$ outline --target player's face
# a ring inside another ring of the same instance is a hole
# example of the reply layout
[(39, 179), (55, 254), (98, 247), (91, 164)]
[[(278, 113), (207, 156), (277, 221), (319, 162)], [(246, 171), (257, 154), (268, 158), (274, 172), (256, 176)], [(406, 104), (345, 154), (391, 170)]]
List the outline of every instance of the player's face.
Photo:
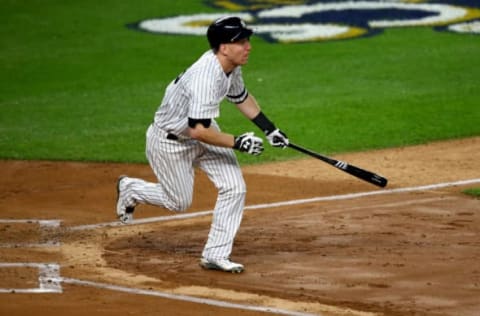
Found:
[(251, 45), (249, 40), (250, 39), (246, 38), (233, 43), (226, 44), (226, 55), (229, 60), (231, 64), (237, 66), (247, 64), (249, 55), (251, 49)]

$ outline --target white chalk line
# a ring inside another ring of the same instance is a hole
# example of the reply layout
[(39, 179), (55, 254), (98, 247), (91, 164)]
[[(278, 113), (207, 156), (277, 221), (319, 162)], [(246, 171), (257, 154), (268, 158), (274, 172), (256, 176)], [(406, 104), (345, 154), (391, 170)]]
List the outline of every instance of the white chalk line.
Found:
[[(311, 314), (259, 306), (247, 305), (184, 295), (179, 295), (150, 290), (137, 289), (107, 284), (75, 279), (64, 278), (62, 282), (112, 290), (128, 293), (161, 297), (168, 299), (178, 300), (227, 308), (231, 308), (254, 311), (274, 313), (282, 315), (303, 316), (318, 315), (320, 314)], [(358, 198), (375, 195), (409, 192), (429, 190), (453, 186), (473, 184), (480, 183), (480, 179), (467, 180), (413, 187), (385, 190), (333, 196), (294, 200), (281, 202), (262, 204), (247, 206), (244, 209), (259, 209), (310, 203), (323, 201), (340, 200)], [(165, 216), (136, 220), (131, 224), (143, 224), (164, 221), (186, 219), (204, 216), (213, 214), (213, 210), (203, 211), (190, 214), (184, 214), (169, 216)], [(70, 228), (73, 230), (85, 230), (108, 226), (124, 226), (124, 224), (115, 222), (92, 225), (83, 225)]]
[(60, 226), (61, 222), (61, 220), (49, 220), (29, 219), (0, 219), (0, 223), (4, 223), (8, 224), (11, 223), (16, 224), (14, 223), (34, 224), (38, 224), (41, 226), (46, 227), (50, 227), (55, 228)]
[(138, 289), (109, 284), (70, 278), (66, 278), (60, 277), (60, 265), (53, 263), (0, 263), (0, 268), (37, 268), (39, 272), (38, 280), (39, 284), (39, 288), (0, 288), (0, 294), (5, 293), (39, 294), (54, 293), (63, 293), (63, 289), (61, 283), (85, 286), (122, 292), (131, 294), (161, 297), (167, 299), (203, 304), (225, 308), (239, 309), (244, 310), (273, 313), (281, 315), (296, 316), (310, 316), (319, 314), (313, 314), (262, 306), (251, 305), (247, 304), (234, 303), (211, 299), (178, 294), (173, 294), (159, 291), (151, 290)]
[(63, 283), (86, 286), (122, 292), (126, 293), (159, 297), (168, 299), (184, 301), (194, 303), (210, 305), (219, 307), (245, 310), (272, 313), (283, 315), (300, 316), (307, 316), (318, 315), (287, 310), (268, 307), (234, 303), (211, 299), (178, 294), (174, 294), (152, 290), (137, 289), (115, 285), (69, 278), (63, 278)]
[[(247, 206), (243, 209), (248, 210), (271, 208), (296, 205), (320, 202), (325, 201), (342, 200), (367, 197), (370, 196), (390, 194), (410, 192), (432, 190), (448, 187), (466, 185), (480, 183), (480, 178), (475, 179), (463, 180), (453, 182), (449, 182), (427, 185), (413, 187), (390, 189), (339, 195), (316, 197), (312, 198), (291, 200), (271, 203), (261, 204)], [(127, 225), (138, 225), (159, 222), (180, 220), (201, 217), (214, 214), (212, 210), (198, 212), (174, 215), (154, 217), (134, 220)], [(74, 231), (95, 229), (105, 227), (125, 226), (125, 224), (116, 221), (112, 222), (84, 225), (70, 227), (69, 229)]]
[[(38, 280), (39, 284), (39, 288), (0, 288), (0, 293), (62, 293), (62, 288), (60, 282), (60, 266), (55, 263), (10, 263), (0, 262), (0, 268), (37, 268), (39, 273)], [(38, 224), (41, 229), (55, 229), (59, 227), (62, 221), (58, 220), (21, 219), (0, 219), (0, 223), (5, 224)], [(48, 247), (59, 247), (61, 242), (49, 240), (43, 243), (1, 243), (0, 248), (25, 248)]]
[(61, 242), (55, 241), (46, 241), (48, 242), (40, 243), (4, 243), (0, 244), (0, 248), (42, 248), (59, 247), (61, 246)]
[[(231, 308), (254, 311), (274, 313), (282, 315), (303, 316), (310, 316), (315, 314), (303, 313), (299, 312), (267, 307), (242, 304), (183, 295), (172, 294), (158, 291), (137, 289), (108, 284), (69, 278), (61, 278), (58, 273), (60, 267), (56, 264), (12, 263), (0, 263), (0, 267), (36, 267), (40, 269), (39, 288), (31, 289), (0, 289), (0, 293), (10, 293), (14, 291), (18, 293), (61, 293), (62, 289), (60, 285), (61, 282), (69, 284), (88, 286), (134, 294), (146, 295), (210, 305), (227, 308)], [(245, 209), (257, 209), (270, 208), (326, 201), (351, 199), (377, 195), (398, 193), (418, 191), (431, 190), (448, 187), (480, 183), (480, 178), (460, 181), (405, 188), (365, 192), (332, 196), (293, 200), (273, 203), (261, 204), (246, 206)], [(131, 224), (140, 224), (185, 219), (199, 217), (213, 214), (213, 210), (169, 216), (165, 216), (136, 220)], [(72, 230), (85, 230), (98, 228), (108, 226), (123, 226), (123, 224), (116, 222), (110, 222), (91, 225), (82, 225), (69, 228)], [(42, 220), (0, 220), (0, 223), (15, 223), (22, 222), (27, 223), (36, 222), (40, 223)], [(60, 224), (54, 224), (51, 226), (57, 226)]]
[[(38, 224), (40, 227), (40, 229), (55, 229), (61, 226), (61, 220), (52, 220), (30, 219), (0, 219), (0, 224)], [(57, 240), (48, 240), (41, 243), (0, 243), (0, 248), (32, 248), (53, 247), (58, 247), (62, 244)]]
[(61, 285), (60, 270), (60, 266), (55, 263), (0, 263), (0, 268), (37, 268), (39, 272), (38, 280), (39, 284), (39, 288), (0, 288), (0, 293), (62, 293), (63, 291)]

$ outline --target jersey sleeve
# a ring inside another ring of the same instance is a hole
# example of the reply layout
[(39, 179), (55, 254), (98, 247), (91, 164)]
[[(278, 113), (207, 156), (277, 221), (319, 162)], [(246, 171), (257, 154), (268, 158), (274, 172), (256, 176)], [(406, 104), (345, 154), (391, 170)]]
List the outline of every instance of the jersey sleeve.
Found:
[(220, 114), (219, 103), (215, 96), (216, 94), (215, 88), (216, 86), (213, 77), (205, 76), (194, 76), (190, 85), (189, 84), (190, 89), (189, 93), (191, 94), (191, 101), (188, 112), (188, 117), (196, 119), (210, 119), (219, 117)]
[(231, 74), (232, 78), (231, 85), (226, 97), (228, 101), (229, 101), (236, 104), (242, 103), (247, 98), (248, 94), (248, 92), (244, 84), (241, 68), (237, 67)]

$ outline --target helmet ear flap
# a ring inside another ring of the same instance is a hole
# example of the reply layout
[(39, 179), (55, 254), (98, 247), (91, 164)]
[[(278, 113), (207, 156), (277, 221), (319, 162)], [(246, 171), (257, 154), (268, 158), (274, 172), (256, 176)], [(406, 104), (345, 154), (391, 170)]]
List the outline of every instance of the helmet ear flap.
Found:
[(218, 50), (221, 43), (220, 36), (218, 29), (213, 22), (208, 28), (207, 33), (207, 38), (211, 48), (215, 50)]

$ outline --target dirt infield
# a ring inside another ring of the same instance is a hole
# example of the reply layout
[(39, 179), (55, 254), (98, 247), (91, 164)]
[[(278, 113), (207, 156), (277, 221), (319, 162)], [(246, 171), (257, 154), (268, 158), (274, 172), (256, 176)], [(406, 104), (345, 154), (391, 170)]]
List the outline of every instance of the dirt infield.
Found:
[(160, 208), (140, 205), (136, 210), (136, 224), (120, 226), (114, 219), (115, 179), (122, 174), (154, 180), (148, 165), (53, 162), (0, 161), (0, 315), (265, 315), (272, 314), (297, 315), (478, 315), (480, 301), (480, 200), (461, 193), (464, 188), (480, 186), (480, 137), (466, 139), (401, 148), (340, 155), (335, 157), (387, 176), (390, 182), (386, 189), (379, 189), (341, 172), (317, 160), (307, 159), (244, 167), (248, 190), (246, 211), (235, 245), (232, 259), (244, 263), (246, 271), (239, 275), (203, 270), (198, 266), (198, 259), (207, 236), (216, 195), (214, 187), (201, 172), (197, 174), (193, 206), (182, 217)]

